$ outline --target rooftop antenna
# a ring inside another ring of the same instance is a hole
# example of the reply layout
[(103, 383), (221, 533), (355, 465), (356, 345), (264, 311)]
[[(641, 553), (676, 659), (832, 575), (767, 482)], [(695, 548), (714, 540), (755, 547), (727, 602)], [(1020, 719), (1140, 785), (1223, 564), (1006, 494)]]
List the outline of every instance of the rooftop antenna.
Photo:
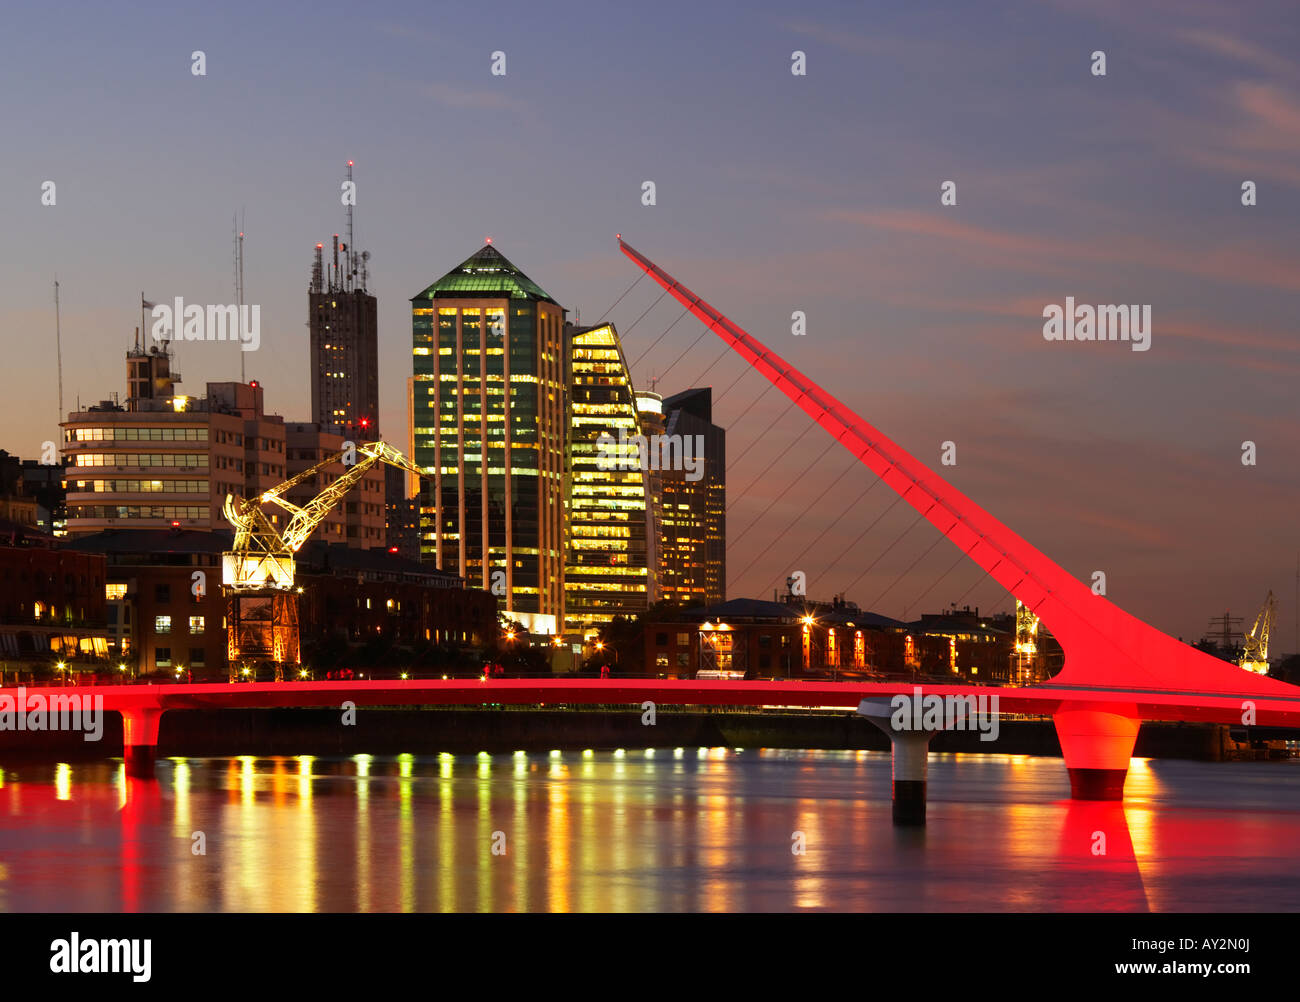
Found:
[[(235, 257), (235, 289), (238, 306), (238, 323), (242, 325), (244, 313), (244, 292), (243, 253), (244, 233), (236, 220)], [(246, 383), (245, 360), (245, 351), (239, 351), (240, 359), (240, 383)], [(239, 337), (242, 342), (244, 332), (241, 325), (239, 332)]]
[(346, 291), (351, 291), (357, 274), (355, 259), (353, 228), (353, 205), (354, 197), (350, 194), (355, 191), (353, 180), (353, 160), (348, 160), (346, 167), (347, 189), (350, 195), (346, 206), (347, 222), (347, 237), (345, 263), (347, 270)]
[(315, 246), (313, 261), (311, 285), (311, 292), (319, 294), (324, 291), (323, 284), (323, 264), (322, 259), (323, 245), (318, 242)]
[(63, 391), (61, 345), (61, 322), (59, 288), (59, 283), (56, 275), (54, 283), (54, 294), (56, 310), (56, 346), (57, 356), (59, 425), (63, 422), (65, 415), (63, 411)]

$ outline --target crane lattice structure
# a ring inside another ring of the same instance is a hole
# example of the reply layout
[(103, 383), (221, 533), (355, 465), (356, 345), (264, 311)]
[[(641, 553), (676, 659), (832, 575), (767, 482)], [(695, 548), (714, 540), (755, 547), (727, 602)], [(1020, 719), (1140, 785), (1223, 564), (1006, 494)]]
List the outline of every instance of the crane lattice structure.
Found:
[[(223, 589), (227, 598), (228, 656), (232, 681), (236, 678), (239, 663), (248, 660), (269, 660), (275, 664), (277, 681), (282, 677), (282, 665), (299, 661), (299, 638), (294, 556), (331, 509), (371, 468), (382, 462), (421, 476), (425, 473), (386, 443), (376, 442), (349, 446), (274, 487), (248, 499), (227, 495), (223, 513), (235, 531), (233, 549), (223, 554)], [(328, 467), (342, 462), (347, 471), (301, 507), (283, 495)], [(284, 530), (278, 530), (262, 508), (274, 504), (289, 514)]]
[(1261, 674), (1267, 674), (1269, 670), (1268, 653), (1269, 637), (1276, 613), (1276, 602), (1271, 589), (1267, 595), (1265, 602), (1250, 631), (1246, 634), (1244, 646), (1239, 662), (1240, 666), (1244, 669)]

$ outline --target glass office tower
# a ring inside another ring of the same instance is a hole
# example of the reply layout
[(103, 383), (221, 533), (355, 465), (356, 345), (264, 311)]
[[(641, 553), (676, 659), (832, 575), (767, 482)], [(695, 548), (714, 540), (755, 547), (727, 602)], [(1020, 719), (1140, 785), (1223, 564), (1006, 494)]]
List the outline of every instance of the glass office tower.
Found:
[(557, 633), (564, 619), (565, 377), (562, 307), (489, 243), (412, 299), (413, 364), (412, 447), (414, 462), (429, 473), (420, 490), (421, 558), (497, 595), (503, 611), (537, 633)]
[(640, 453), (635, 440), (642, 426), (629, 370), (613, 323), (587, 327), (565, 326), (570, 362), (569, 470), (570, 480), (568, 553), (565, 574), (565, 633), (589, 632), (618, 615), (631, 616), (647, 608), (647, 474), (640, 469)]

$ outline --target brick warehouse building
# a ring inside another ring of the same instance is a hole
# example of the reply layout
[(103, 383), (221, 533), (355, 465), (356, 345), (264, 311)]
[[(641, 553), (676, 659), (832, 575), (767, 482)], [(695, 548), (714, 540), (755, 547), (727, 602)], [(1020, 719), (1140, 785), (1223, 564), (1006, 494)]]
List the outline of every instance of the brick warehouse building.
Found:
[(1014, 628), (1007, 616), (981, 618), (977, 609), (925, 615), (915, 622), (904, 622), (868, 612), (838, 598), (830, 603), (736, 599), (721, 604), (662, 612), (643, 626), (646, 673), (675, 678), (693, 678), (700, 672), (734, 672), (753, 678), (839, 677), (846, 678), (890, 678), (909, 677), (1006, 684), (1013, 654)]
[(0, 670), (29, 671), (35, 667), (48, 668), (60, 659), (75, 666), (103, 670), (109, 661), (105, 592), (105, 561), (103, 556), (54, 549), (54, 539), (27, 526), (0, 522)]
[(332, 635), (356, 644), (381, 634), (401, 645), (444, 644), (480, 647), (495, 641), (497, 630), (497, 601), (489, 592), (465, 587), (463, 579), (452, 573), (437, 570), (383, 550), (360, 550), (340, 544), (308, 544), (298, 555), (298, 578), (305, 590), (299, 602), (301, 640), (304, 646)]
[[(197, 680), (225, 680), (228, 676), (224, 598), (221, 591), (221, 554), (232, 545), (229, 533), (176, 529), (108, 532), (78, 537), (67, 547), (96, 556), (107, 564), (100, 585), (101, 598), (107, 592), (110, 656), (123, 660), (136, 675), (183, 669)], [(408, 646), (422, 642), (478, 646), (496, 637), (496, 599), (484, 591), (466, 588), (459, 576), (437, 571), (383, 550), (363, 550), (323, 542), (309, 542), (297, 556), (300, 630), (303, 646), (331, 635), (353, 645), (380, 636)]]

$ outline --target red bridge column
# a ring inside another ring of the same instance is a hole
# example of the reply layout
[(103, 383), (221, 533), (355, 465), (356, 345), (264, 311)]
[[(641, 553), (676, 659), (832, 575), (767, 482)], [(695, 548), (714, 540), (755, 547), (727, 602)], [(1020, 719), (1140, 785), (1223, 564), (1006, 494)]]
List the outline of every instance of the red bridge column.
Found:
[(123, 720), (123, 746), (127, 774), (139, 778), (153, 778), (160, 718), (163, 710), (153, 705), (120, 710)]
[(1071, 783), (1072, 797), (1077, 800), (1122, 800), (1125, 780), (1140, 724), (1135, 706), (1116, 706), (1101, 710), (1094, 706), (1065, 704), (1053, 717)]

